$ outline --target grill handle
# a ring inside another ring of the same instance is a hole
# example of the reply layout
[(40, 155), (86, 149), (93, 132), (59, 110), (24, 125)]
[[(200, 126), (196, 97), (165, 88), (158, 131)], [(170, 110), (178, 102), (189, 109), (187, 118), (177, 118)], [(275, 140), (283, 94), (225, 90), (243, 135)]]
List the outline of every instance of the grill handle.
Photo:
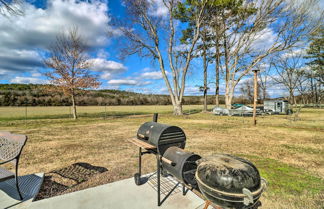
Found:
[(173, 162), (170, 160), (164, 157), (161, 157), (161, 160), (166, 163), (172, 166), (175, 166), (176, 164), (177, 163)]
[(145, 139), (145, 136), (142, 134), (138, 134), (139, 137), (143, 139)]

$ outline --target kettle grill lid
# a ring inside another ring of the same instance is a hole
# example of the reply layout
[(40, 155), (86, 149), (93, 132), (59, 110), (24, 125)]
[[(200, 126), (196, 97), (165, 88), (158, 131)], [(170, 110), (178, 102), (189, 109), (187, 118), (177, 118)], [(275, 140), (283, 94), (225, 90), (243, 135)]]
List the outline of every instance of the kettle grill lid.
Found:
[(197, 180), (211, 188), (213, 188), (219, 191), (242, 194), (242, 190), (245, 188), (250, 190), (252, 192), (259, 190), (261, 186), (261, 178), (259, 172), (255, 166), (249, 161), (238, 157), (225, 154), (217, 154), (210, 157), (199, 160), (198, 165), (199, 163), (196, 173)]

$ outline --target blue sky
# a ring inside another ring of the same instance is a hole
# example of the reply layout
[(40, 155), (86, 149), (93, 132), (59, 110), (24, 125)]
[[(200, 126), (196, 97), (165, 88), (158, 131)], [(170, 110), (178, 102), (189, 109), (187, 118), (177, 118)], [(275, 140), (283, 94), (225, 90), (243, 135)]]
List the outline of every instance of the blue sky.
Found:
[(1, 34), (0, 35), (0, 62), (0, 83), (47, 83), (46, 78), (41, 74), (47, 70), (43, 67), (42, 60), (45, 56), (44, 53), (48, 46), (54, 42), (57, 34), (72, 26), (77, 26), (81, 34), (87, 42), (91, 45), (93, 50), (89, 53), (94, 62), (93, 73), (98, 74), (102, 83), (101, 88), (109, 88), (151, 93), (166, 93), (162, 79), (158, 68), (152, 64), (151, 60), (141, 58), (135, 55), (123, 60), (118, 59), (119, 49), (116, 37), (109, 38), (106, 31), (111, 30), (111, 16), (123, 18), (124, 14), (124, 7), (121, 1), (116, 0), (112, 1), (91, 1), (57, 0), (45, 1), (37, 0), (35, 1), (28, 1), (24, 6), (25, 16), (21, 17), (1, 18), (0, 23)]
[[(114, 0), (102, 1), (96, 0), (90, 1), (68, 0), (29, 0), (24, 5), (25, 15), (20, 17), (0, 18), (0, 83), (47, 83), (46, 78), (41, 74), (46, 71), (41, 60), (45, 58), (45, 51), (55, 40), (57, 34), (72, 26), (77, 26), (81, 34), (86, 41), (91, 46), (92, 50), (89, 54), (94, 64), (93, 73), (98, 75), (102, 84), (99, 88), (106, 89), (117, 89), (144, 93), (167, 94), (166, 88), (157, 64), (146, 58), (141, 58), (136, 55), (133, 55), (121, 61), (118, 57), (119, 52), (118, 31), (111, 26), (111, 16), (122, 18), (125, 16), (125, 8), (122, 3), (122, 0)], [(186, 86), (186, 95), (194, 95), (201, 94), (198, 90), (197, 86), (202, 85), (203, 81), (200, 71), (202, 66), (201, 61), (195, 59), (188, 75), (188, 80)], [(285, 94), (280, 88), (276, 87), (270, 91), (271, 96), (282, 96)], [(165, 9), (159, 4), (160, 0), (152, 0), (157, 3), (156, 14), (161, 15), (165, 15)], [(259, 42), (269, 41), (273, 35), (271, 31), (262, 35)], [(213, 80), (213, 74), (214, 68), (211, 64), (210, 69), (211, 76), (209, 81)], [(115, 37), (107, 37), (108, 31), (112, 32)], [(214, 94), (214, 86), (210, 84), (211, 89), (210, 94)], [(221, 85), (221, 94), (224, 90)]]

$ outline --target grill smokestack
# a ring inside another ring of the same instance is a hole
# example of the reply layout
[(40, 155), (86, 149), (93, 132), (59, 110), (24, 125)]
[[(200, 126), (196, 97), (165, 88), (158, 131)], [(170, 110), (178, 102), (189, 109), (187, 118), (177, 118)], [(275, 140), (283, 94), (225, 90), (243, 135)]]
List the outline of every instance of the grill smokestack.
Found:
[(158, 113), (154, 113), (153, 118), (153, 122), (157, 122), (158, 120)]

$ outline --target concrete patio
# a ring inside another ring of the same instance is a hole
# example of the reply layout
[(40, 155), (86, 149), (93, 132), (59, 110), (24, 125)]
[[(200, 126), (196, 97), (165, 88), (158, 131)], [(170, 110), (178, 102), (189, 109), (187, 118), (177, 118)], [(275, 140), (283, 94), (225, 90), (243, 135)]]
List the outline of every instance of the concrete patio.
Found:
[(152, 209), (156, 208), (177, 209), (202, 209), (205, 202), (189, 190), (184, 197), (182, 194), (182, 187), (175, 181), (171, 177), (161, 178), (161, 190), (162, 194), (161, 198), (162, 200), (169, 191), (173, 188), (175, 188), (171, 194), (163, 203), (159, 208), (157, 205), (156, 178), (156, 174), (152, 174), (145, 177), (147, 182), (140, 186), (135, 185), (133, 177), (131, 178), (88, 189), (46, 199), (34, 202), (29, 201), (14, 205), (9, 208), (48, 209), (60, 209), (58, 208), (67, 209), (115, 209), (144, 209), (148, 208)]
[(40, 174), (32, 174), (23, 176), (19, 176), (19, 187), (23, 197), (23, 201), (19, 200), (19, 198), (14, 179), (10, 179), (6, 181), (2, 182), (0, 182), (0, 207), (1, 209), (14, 208), (15, 206), (22, 205), (26, 205), (31, 204), (34, 199), (37, 195), (42, 184), (44, 175), (43, 173), (38, 173)]

